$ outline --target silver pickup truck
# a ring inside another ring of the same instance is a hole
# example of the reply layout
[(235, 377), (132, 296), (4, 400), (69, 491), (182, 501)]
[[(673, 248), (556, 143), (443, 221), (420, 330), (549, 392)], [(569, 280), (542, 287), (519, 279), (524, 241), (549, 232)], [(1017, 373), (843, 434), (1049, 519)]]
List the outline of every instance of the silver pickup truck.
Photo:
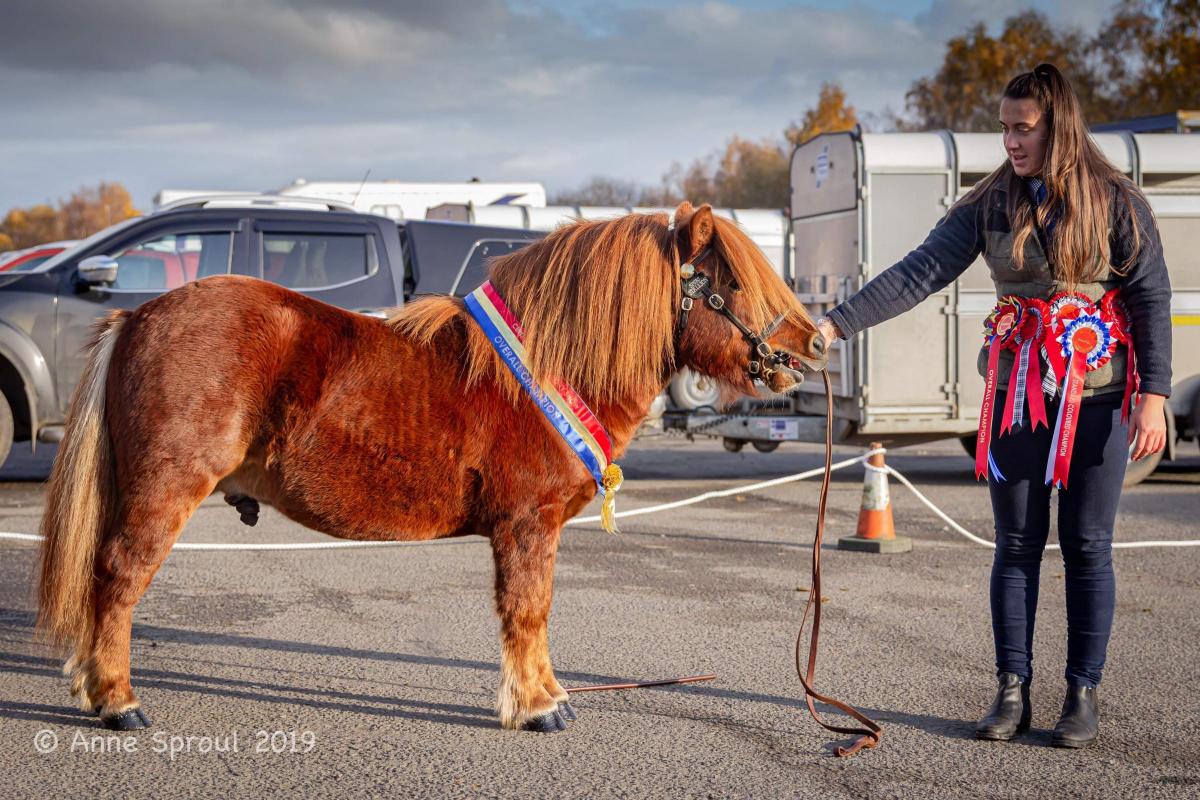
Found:
[(489, 259), (523, 246), (542, 233), (439, 222), (403, 222), (360, 212), (340, 203), (294, 197), (192, 197), (113, 226), (34, 267), (0, 273), (0, 464), (6, 459), (14, 442), (53, 442), (61, 439), (66, 410), (86, 360), (84, 349), (95, 320), (114, 309), (131, 309), (182, 284), (211, 275), (241, 274), (275, 282), (332, 305), (381, 317), (417, 293), (465, 293), (482, 282)]

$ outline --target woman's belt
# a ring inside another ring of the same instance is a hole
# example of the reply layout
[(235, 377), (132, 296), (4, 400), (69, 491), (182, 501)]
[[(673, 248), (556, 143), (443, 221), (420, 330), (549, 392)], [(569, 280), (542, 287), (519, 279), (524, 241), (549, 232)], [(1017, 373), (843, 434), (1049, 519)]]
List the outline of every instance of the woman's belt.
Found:
[[(1128, 419), (1131, 398), (1139, 385), (1128, 313), (1115, 288), (1094, 303), (1084, 295), (1063, 292), (1045, 300), (1014, 295), (1002, 296), (984, 324), (988, 359), (985, 388), (977, 438), (976, 478), (986, 477), (989, 468), (997, 480), (1005, 480), (989, 452), (1000, 350), (1008, 349), (1016, 353), (1000, 427), (1001, 436), (1026, 424), (1025, 407), (1028, 403), (1028, 423), (1034, 431), (1039, 424), (1049, 427), (1043, 394), (1062, 393), (1045, 478), (1046, 483), (1065, 489), (1079, 416), (1085, 373), (1107, 364), (1119, 344), (1127, 345), (1127, 370), (1122, 408), (1122, 422)], [(1045, 358), (1049, 369), (1044, 379), (1041, 373), (1041, 357)]]

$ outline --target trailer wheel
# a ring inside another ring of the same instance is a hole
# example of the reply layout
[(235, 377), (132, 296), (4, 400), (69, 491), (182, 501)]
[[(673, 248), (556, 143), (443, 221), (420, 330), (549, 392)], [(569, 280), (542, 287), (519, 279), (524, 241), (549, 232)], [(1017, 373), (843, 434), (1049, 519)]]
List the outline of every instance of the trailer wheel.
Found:
[(684, 367), (668, 384), (668, 393), (675, 406), (685, 410), (694, 410), (706, 407), (718, 407), (721, 399), (721, 390), (716, 380)]
[(11, 450), (14, 437), (14, 421), (11, 409), (6, 397), (0, 392), (0, 466), (5, 462)]
[(1137, 462), (1129, 461), (1127, 467), (1122, 487), (1130, 487), (1141, 483), (1153, 473), (1162, 461), (1163, 451), (1158, 451)]
[(745, 440), (736, 439), (725, 437), (723, 440), (723, 447), (729, 452), (736, 453), (741, 451), (746, 443)]
[(769, 453), (775, 451), (779, 446), (780, 442), (776, 441), (756, 441), (752, 441), (752, 445), (755, 450), (761, 453)]

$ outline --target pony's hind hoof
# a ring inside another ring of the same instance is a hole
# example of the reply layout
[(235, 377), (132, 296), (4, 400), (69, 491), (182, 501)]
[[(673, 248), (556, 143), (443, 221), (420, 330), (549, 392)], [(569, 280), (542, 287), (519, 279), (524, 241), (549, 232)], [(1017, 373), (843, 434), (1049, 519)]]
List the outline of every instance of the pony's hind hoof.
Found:
[(558, 705), (558, 713), (568, 723), (576, 721), (578, 719), (578, 715), (569, 701), (563, 700)]
[(523, 730), (543, 733), (553, 733), (563, 731), (567, 729), (567, 724), (560, 712), (556, 709), (538, 716), (530, 718), (523, 726)]
[(123, 731), (137, 730), (148, 728), (151, 723), (149, 719), (140, 708), (134, 708), (110, 717), (102, 717), (103, 724), (109, 729)]

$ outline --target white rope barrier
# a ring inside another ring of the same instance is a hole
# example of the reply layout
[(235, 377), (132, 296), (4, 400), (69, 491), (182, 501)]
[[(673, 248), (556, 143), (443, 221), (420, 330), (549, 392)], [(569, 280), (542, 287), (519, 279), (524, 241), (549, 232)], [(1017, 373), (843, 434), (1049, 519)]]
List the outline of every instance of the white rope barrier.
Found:
[[(824, 467), (730, 489), (711, 491), (682, 500), (615, 513), (617, 519), (676, 509), (708, 500), (756, 491), (817, 476), (824, 474)], [(831, 472), (846, 468), (858, 463), (866, 464), (866, 459), (876, 454), (887, 452), (883, 447), (831, 465)], [(573, 518), (564, 524), (571, 525), (600, 522), (599, 516)]]
[[(482, 539), (438, 539), (422, 541), (346, 541), (283, 543), (176, 543), (172, 549), (203, 551), (275, 551), (343, 549), (369, 547), (477, 544), (487, 541)], [(825, 471), (823, 467), (803, 472), (728, 489), (711, 491), (676, 501), (618, 512), (614, 516), (620, 519), (672, 510), (719, 498), (753, 492), (822, 475)], [(883, 472), (896, 478), (920, 501), (957, 533), (974, 543), (994, 549), (995, 543), (976, 535), (956, 522), (913, 485), (902, 473), (890, 466), (876, 467), (866, 461), (873, 455), (887, 453), (886, 448), (878, 448), (833, 464), (830, 472), (861, 464), (869, 471)], [(1136, 542), (1114, 542), (1111, 547), (1118, 549), (1161, 547), (1185, 547), (1200, 546), (1200, 540), (1152, 540)], [(0, 539), (40, 542), (43, 537), (22, 533), (0, 532)], [(569, 519), (564, 525), (594, 524), (601, 520), (599, 515)], [(1046, 549), (1060, 549), (1058, 544), (1048, 544)]]

